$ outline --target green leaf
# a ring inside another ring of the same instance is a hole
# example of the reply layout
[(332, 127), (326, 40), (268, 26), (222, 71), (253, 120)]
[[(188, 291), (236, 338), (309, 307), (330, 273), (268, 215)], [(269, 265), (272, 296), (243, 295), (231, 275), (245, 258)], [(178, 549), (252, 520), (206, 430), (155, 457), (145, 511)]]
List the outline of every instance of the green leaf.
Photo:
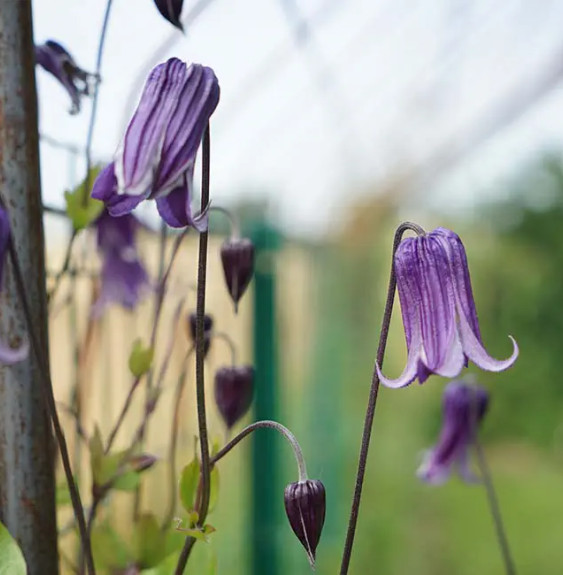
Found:
[(167, 538), (167, 534), (161, 530), (155, 516), (151, 514), (144, 514), (139, 519), (135, 526), (134, 538), (135, 556), (135, 562), (145, 568), (151, 568), (156, 566), (164, 560), (167, 554), (166, 542)]
[(25, 561), (22, 553), (17, 543), (10, 534), (7, 528), (0, 522), (0, 575), (27, 575), (27, 570)]
[(108, 568), (115, 569), (120, 569), (125, 568), (133, 561), (133, 556), (128, 547), (109, 523), (99, 523), (94, 526), (92, 533), (92, 548), (95, 559), (96, 566), (99, 570)]
[(182, 472), (179, 485), (180, 497), (181, 502), (185, 510), (189, 513), (191, 513), (195, 506), (195, 499), (199, 483), (200, 467), (199, 459), (195, 458), (192, 462), (185, 466)]
[(129, 359), (129, 368), (134, 377), (139, 378), (150, 370), (152, 363), (154, 354), (154, 350), (149, 347), (144, 347), (141, 339), (136, 339), (133, 346)]
[(113, 484), (113, 488), (120, 491), (124, 491), (128, 492), (136, 490), (140, 483), (140, 477), (139, 473), (133, 470), (125, 472), (116, 479)]
[(90, 171), (87, 179), (89, 185), (86, 191), (86, 181), (84, 181), (71, 191), (65, 191), (66, 208), (66, 212), (73, 224), (75, 230), (80, 230), (85, 228), (93, 222), (102, 212), (104, 205), (101, 201), (91, 198), (90, 194), (94, 181), (101, 170), (100, 166), (94, 166)]
[(210, 480), (210, 491), (209, 508), (209, 512), (212, 512), (216, 505), (218, 499), (220, 482), (219, 481), (219, 471), (216, 465), (211, 469)]

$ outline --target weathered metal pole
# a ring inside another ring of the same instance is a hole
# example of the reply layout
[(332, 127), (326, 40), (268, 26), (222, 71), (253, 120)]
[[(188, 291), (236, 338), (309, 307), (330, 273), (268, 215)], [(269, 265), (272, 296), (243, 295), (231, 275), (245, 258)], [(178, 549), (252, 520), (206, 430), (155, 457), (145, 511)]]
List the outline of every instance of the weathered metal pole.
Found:
[[(48, 349), (43, 232), (40, 187), (37, 116), (31, 0), (0, 0), (0, 192), (6, 202), (12, 227), (13, 240), (26, 284), (26, 290), (42, 353), (47, 357)], [(0, 366), (0, 517), (21, 546), (27, 563), (29, 575), (57, 575), (58, 569), (53, 444), (51, 428), (44, 406), (38, 363), (33, 351), (26, 361), (10, 366)], [(26, 324), (11, 265), (7, 263), (0, 293), (0, 337), (15, 345), (26, 335)]]

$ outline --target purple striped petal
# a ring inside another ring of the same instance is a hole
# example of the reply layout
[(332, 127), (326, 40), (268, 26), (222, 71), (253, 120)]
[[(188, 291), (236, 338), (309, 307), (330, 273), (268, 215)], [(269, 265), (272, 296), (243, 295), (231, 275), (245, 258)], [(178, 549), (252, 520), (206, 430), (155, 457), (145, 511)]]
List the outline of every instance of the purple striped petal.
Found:
[(408, 351), (407, 363), (403, 371), (399, 377), (395, 379), (387, 378), (382, 372), (378, 363), (375, 364), (377, 374), (381, 383), (390, 388), (399, 388), (404, 387), (412, 383), (417, 376), (420, 362), (421, 339), (420, 334), (420, 328), (415, 324), (412, 334), (411, 344)]
[(218, 104), (220, 91), (217, 79), (212, 69), (198, 64), (191, 64), (187, 70), (186, 79), (174, 114), (167, 128), (162, 153), (162, 157), (156, 174), (153, 189), (153, 197), (164, 194), (177, 185), (178, 181), (186, 171), (193, 168), (198, 150), (210, 117)]
[(176, 109), (187, 75), (187, 67), (180, 59), (173, 58), (157, 66), (152, 70), (148, 78), (138, 107), (128, 127), (123, 141), (116, 155), (115, 168), (119, 192), (131, 195), (140, 195), (149, 192), (153, 184), (154, 174), (158, 166), (167, 128)]
[(91, 196), (94, 198), (104, 202), (108, 211), (112, 216), (117, 217), (130, 213), (145, 197), (143, 196), (130, 196), (117, 193), (117, 180), (115, 174), (115, 164), (112, 162), (101, 171), (95, 181), (92, 190)]
[(206, 231), (208, 227), (208, 207), (201, 213), (193, 217), (191, 206), (192, 175), (189, 175), (182, 186), (178, 187), (165, 196), (160, 197), (156, 199), (157, 208), (160, 215), (169, 226), (176, 228), (181, 228), (190, 225), (200, 232)]

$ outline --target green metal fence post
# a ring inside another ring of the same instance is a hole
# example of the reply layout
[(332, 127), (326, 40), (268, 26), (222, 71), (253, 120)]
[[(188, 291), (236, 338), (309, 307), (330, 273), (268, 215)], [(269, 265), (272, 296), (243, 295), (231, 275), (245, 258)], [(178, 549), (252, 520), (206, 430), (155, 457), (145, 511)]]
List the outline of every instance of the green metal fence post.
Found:
[[(278, 377), (276, 299), (275, 253), (280, 243), (279, 233), (269, 225), (262, 222), (254, 227), (252, 237), (255, 247), (254, 314), (254, 361), (256, 373), (255, 386), (255, 419), (277, 419), (277, 387)], [(274, 434), (262, 431), (253, 435), (252, 450), (252, 517), (251, 521), (252, 571), (254, 575), (277, 575), (279, 571), (278, 544), (278, 532), (280, 521), (279, 511), (283, 495), (283, 487), (279, 481), (278, 439)]]

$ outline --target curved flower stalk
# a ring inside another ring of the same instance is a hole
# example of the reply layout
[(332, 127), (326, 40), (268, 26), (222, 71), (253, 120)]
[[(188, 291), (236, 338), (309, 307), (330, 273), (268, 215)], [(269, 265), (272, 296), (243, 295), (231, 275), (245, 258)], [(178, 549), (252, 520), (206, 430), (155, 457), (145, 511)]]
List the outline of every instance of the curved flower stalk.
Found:
[(444, 228), (439, 228), (426, 235), (403, 239), (393, 257), (408, 352), (407, 365), (398, 379), (389, 379), (382, 374), (380, 366), (376, 366), (378, 375), (382, 383), (388, 387), (399, 388), (410, 384), (417, 378), (421, 384), (432, 374), (453, 378), (457, 377), (470, 360), (483, 370), (497, 372), (511, 367), (518, 357), (518, 347), (514, 339), (509, 336), (513, 344), (513, 353), (507, 360), (497, 360), (490, 356), (483, 347), (471, 285), (465, 249), (458, 235)]
[(106, 307), (112, 304), (117, 304), (129, 309), (134, 308), (149, 285), (149, 279), (146, 271), (139, 259), (135, 243), (135, 236), (138, 222), (132, 214), (117, 218), (112, 217), (105, 209), (95, 223), (97, 235), (97, 246), (103, 258), (101, 277), (101, 292), (92, 309), (92, 313), (98, 317), (102, 314)]
[(180, 19), (181, 14), (183, 5), (183, 0), (155, 0), (155, 4), (158, 10), (163, 17), (176, 27), (182, 31), (184, 31), (183, 26)]
[(178, 228), (190, 225), (201, 231), (207, 230), (207, 208), (197, 215), (192, 214), (191, 205), (195, 159), (210, 117), (218, 104), (220, 93), (218, 81), (212, 69), (198, 64), (187, 65), (177, 58), (171, 58), (166, 62), (155, 67), (149, 75), (139, 104), (115, 156), (115, 160), (100, 173), (93, 186), (92, 197), (103, 201), (112, 217), (130, 213), (144, 199), (155, 199), (160, 216), (172, 227)]
[(474, 482), (479, 481), (469, 468), (469, 453), (475, 442), (479, 426), (487, 411), (489, 400), (489, 393), (483, 388), (461, 380), (448, 383), (443, 394), (443, 426), (436, 446), (427, 452), (423, 462), (417, 472), (417, 476), (424, 481), (438, 485), (446, 481), (451, 473), (452, 468), (456, 468), (463, 479), (468, 482)]
[(57, 42), (49, 40), (43, 44), (35, 46), (35, 53), (36, 63), (54, 76), (59, 81), (69, 94), (72, 102), (72, 106), (70, 110), (70, 114), (77, 114), (80, 110), (82, 96), (87, 96), (91, 95), (93, 88), (99, 80), (99, 76), (87, 72), (78, 66), (73, 58), (65, 48)]
[[(11, 229), (8, 214), (4, 208), (0, 205), (0, 287), (2, 281), (5, 262), (9, 246), (11, 234)], [(26, 359), (29, 353), (29, 343), (26, 339), (18, 348), (13, 348), (6, 343), (0, 341), (0, 363), (10, 365)]]

